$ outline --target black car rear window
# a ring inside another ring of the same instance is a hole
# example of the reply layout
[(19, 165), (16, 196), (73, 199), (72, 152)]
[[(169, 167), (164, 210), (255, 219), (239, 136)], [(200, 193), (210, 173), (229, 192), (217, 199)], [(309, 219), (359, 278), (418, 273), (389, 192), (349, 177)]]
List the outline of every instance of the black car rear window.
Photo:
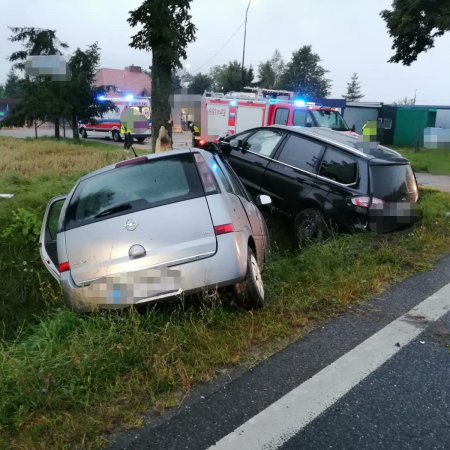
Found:
[(83, 180), (76, 189), (69, 205), (66, 217), (66, 230), (110, 217), (198, 197), (204, 195), (202, 185), (191, 154), (182, 154), (152, 160), (142, 163), (125, 165), (99, 174)]
[(376, 197), (388, 201), (415, 200), (417, 192), (417, 187), (413, 172), (409, 164), (400, 164), (396, 165), (371, 165), (370, 170), (371, 186), (372, 194)]
[(327, 147), (327, 149), (321, 164), (319, 171), (319, 175), (345, 185), (351, 185), (357, 181), (358, 173), (358, 163), (356, 158), (350, 155), (331, 147)]

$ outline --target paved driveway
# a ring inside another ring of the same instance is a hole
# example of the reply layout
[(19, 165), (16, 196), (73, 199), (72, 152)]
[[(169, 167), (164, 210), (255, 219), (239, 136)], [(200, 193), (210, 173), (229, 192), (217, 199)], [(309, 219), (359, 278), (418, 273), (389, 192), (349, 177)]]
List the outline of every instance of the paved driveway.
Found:
[(426, 173), (416, 173), (416, 176), (418, 184), (427, 187), (433, 188), (442, 191), (450, 193), (450, 175), (434, 175)]

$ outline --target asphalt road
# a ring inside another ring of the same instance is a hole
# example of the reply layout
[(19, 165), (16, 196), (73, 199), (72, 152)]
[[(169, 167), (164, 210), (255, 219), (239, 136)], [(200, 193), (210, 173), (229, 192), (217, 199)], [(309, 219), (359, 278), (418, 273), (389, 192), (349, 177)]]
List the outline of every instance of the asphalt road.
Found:
[[(280, 435), (279, 440), (264, 443), (264, 436), (288, 421), (295, 423), (320, 402), (324, 392), (342, 384), (344, 377), (337, 370), (339, 362), (390, 327), (396, 320), (439, 290), (445, 294), (434, 300), (439, 310), (441, 300), (450, 301), (450, 255), (440, 261), (433, 270), (419, 274), (393, 286), (382, 295), (365, 304), (353, 308), (346, 314), (321, 326), (277, 354), (248, 371), (235, 370), (219, 378), (216, 382), (199, 386), (190, 392), (180, 407), (161, 417), (147, 416), (144, 428), (112, 436), (108, 449), (205, 449), (210, 448), (251, 450), (263, 448), (306, 449), (330, 448), (343, 449), (448, 449), (450, 441), (450, 317), (449, 309), (438, 321), (419, 319), (412, 328), (419, 327), (415, 337), (406, 344), (393, 333), (377, 351), (364, 350), (362, 362), (370, 363), (386, 350), (395, 352), (386, 362), (365, 374), (348, 392), (334, 400), (319, 414), (313, 415), (293, 434)], [(278, 404), (299, 388), (301, 396), (314, 394), (309, 402), (293, 401), (289, 409)], [(315, 390), (306, 387), (329, 370), (336, 375), (325, 383), (316, 382)], [(350, 368), (359, 371), (357, 357), (350, 360)]]

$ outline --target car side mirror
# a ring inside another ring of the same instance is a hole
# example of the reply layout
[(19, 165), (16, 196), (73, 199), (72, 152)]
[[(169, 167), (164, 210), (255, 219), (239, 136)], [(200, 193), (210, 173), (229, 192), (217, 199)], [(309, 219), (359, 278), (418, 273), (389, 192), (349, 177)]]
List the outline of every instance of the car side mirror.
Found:
[(259, 206), (263, 206), (270, 205), (272, 202), (271, 197), (267, 195), (258, 195), (256, 198), (256, 204)]
[(238, 139), (233, 139), (229, 141), (230, 147), (233, 149), (240, 149), (242, 146), (242, 140)]
[(310, 122), (306, 122), (305, 125), (305, 127), (312, 127), (312, 123)]
[(351, 128), (351, 131), (354, 132), (355, 132), (356, 126), (355, 128), (355, 124), (353, 124)]

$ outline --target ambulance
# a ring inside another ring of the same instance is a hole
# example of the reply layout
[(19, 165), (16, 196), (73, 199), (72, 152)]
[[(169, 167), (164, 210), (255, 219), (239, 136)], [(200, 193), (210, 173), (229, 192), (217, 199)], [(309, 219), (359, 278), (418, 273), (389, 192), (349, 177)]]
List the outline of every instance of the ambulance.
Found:
[(139, 97), (130, 95), (119, 97), (100, 96), (99, 101), (110, 101), (116, 106), (115, 110), (109, 111), (102, 117), (97, 118), (89, 122), (80, 122), (78, 127), (79, 133), (83, 138), (92, 137), (108, 137), (112, 139), (116, 142), (120, 142), (124, 137), (126, 133), (130, 133), (138, 142), (142, 142), (147, 138), (151, 136), (151, 108), (150, 97)]
[(352, 134), (352, 130), (348, 127), (337, 108), (325, 107), (294, 98), (294, 93), (289, 91), (257, 89), (253, 92), (231, 92), (226, 94), (207, 92), (202, 96), (201, 109), (201, 136), (204, 141), (216, 141), (218, 137), (238, 133), (254, 127), (277, 124), (284, 125), (310, 127), (325, 127), (338, 131)]

